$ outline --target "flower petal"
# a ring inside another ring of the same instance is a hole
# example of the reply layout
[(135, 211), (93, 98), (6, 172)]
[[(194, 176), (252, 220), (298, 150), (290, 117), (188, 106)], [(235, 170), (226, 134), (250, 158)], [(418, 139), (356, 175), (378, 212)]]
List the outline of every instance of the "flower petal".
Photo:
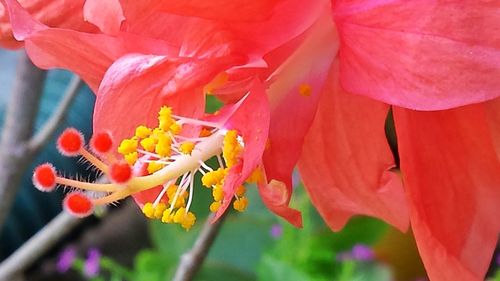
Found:
[[(295, 225), (301, 225), (301, 220), (298, 211), (287, 208), (292, 192), (291, 174), (299, 158), (304, 138), (314, 118), (322, 86), (325, 81), (330, 66), (336, 54), (338, 43), (335, 29), (329, 15), (325, 13), (325, 16), (316, 22), (307, 33), (302, 44), (297, 49), (273, 74), (269, 79), (270, 85), (268, 91), (271, 107), (271, 122), (269, 136), (269, 144), (264, 153), (263, 164), (267, 180), (259, 185), (259, 189), (266, 204), (269, 208)], [(287, 200), (271, 200), (277, 196), (266, 196), (266, 193), (279, 193)], [(293, 107), (293, 114), (289, 113)]]
[(384, 127), (388, 111), (388, 106), (379, 102), (363, 97), (354, 95), (346, 92), (340, 87), (338, 79), (338, 64), (336, 63), (330, 75), (331, 82), (327, 84), (320, 100), (320, 104), (312, 126), (306, 138), (299, 164), (299, 169), (306, 188), (314, 204), (329, 226), (334, 230), (340, 230), (351, 216), (359, 214), (374, 216), (382, 219), (402, 230), (406, 229), (408, 225), (408, 216), (404, 194), (400, 178), (389, 169), (394, 168), (394, 160), (386, 139)]
[(498, 97), (497, 99), (490, 101), (486, 102), (485, 105), (487, 112), (487, 117), (491, 132), (493, 144), (496, 150), (497, 156), (500, 162), (500, 100)]
[(111, 35), (116, 35), (120, 30), (121, 24), (125, 19), (119, 0), (109, 0), (105, 1), (93, 0), (86, 0), (85, 2), (83, 11), (85, 20), (89, 21), (98, 27), (103, 33)]
[(265, 146), (268, 137), (270, 116), (269, 111), (269, 106), (263, 85), (258, 79), (255, 79), (252, 86), (242, 102), (237, 104), (238, 108), (235, 110), (229, 110), (226, 112), (234, 112), (224, 127), (227, 129), (236, 129), (243, 138), (244, 144), (243, 154), (239, 163), (230, 169), (224, 181), (223, 189), (225, 194), (222, 206), (218, 210), (214, 219), (218, 219), (226, 210), (229, 206), (233, 198), (236, 188), (243, 184), (253, 171), (260, 163)]
[[(82, 8), (85, 1), (81, 0), (70, 1), (62, 0), (45, 1), (39, 0), (21, 0), (18, 2), (6, 0), (9, 5), (19, 5), (23, 7), (35, 18), (42, 23), (51, 27), (70, 28), (77, 30), (92, 32), (96, 28), (85, 22), (82, 13)], [(0, 45), (9, 48), (18, 48), (22, 46), (22, 43), (14, 39), (12, 28), (10, 22), (15, 20), (17, 21), (21, 19), (17, 18), (9, 20), (9, 14), (4, 6), (0, 3)]]
[(122, 57), (111, 66), (104, 77), (98, 92), (94, 114), (94, 131), (110, 131), (115, 139), (121, 140), (132, 134), (138, 125), (156, 126), (158, 112), (161, 106), (167, 105), (172, 107), (175, 113), (182, 116), (197, 118), (202, 118), (204, 111), (204, 94), (202, 90), (203, 86), (219, 73), (231, 66), (234, 61), (230, 58), (205, 59), (177, 58), (171, 58), (164, 56), (135, 54)]
[(484, 105), (480, 104), (450, 110), (433, 112), (420, 112), (399, 108), (394, 108), (394, 115), (403, 175), (410, 206), (410, 219), (419, 250), (429, 276), (431, 280), (472, 280), (476, 281), (483, 280), (495, 247), (500, 229), (500, 221), (497, 216), (500, 212), (500, 164), (494, 150)]
[(342, 42), (340, 54), (342, 86), (349, 92), (360, 94), (391, 104), (413, 109), (426, 110), (445, 109), (492, 99), (500, 95), (500, 35), (498, 28), (500, 24), (500, 1), (457, 0), (453, 1), (396, 1), (358, 0), (356, 1), (335, 1), (334, 14)]

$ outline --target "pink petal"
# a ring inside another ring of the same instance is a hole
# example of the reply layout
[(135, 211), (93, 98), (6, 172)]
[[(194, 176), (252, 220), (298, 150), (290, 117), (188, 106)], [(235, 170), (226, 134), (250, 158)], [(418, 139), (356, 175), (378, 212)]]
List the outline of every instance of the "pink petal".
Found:
[(95, 0), (86, 0), (83, 11), (85, 20), (89, 21), (98, 27), (103, 33), (111, 35), (116, 35), (120, 30), (121, 24), (125, 19), (119, 0), (109, 0), (105, 1)]
[(485, 105), (487, 116), (489, 126), (490, 124), (490, 129), (492, 137), (493, 144), (496, 150), (498, 160), (499, 158), (500, 160), (500, 99), (496, 99), (491, 101), (486, 102)]
[[(45, 1), (39, 0), (21, 0), (18, 2), (10, 0), (5, 0), (4, 4), (0, 4), (0, 45), (10, 48), (17, 48), (22, 46), (22, 44), (14, 39), (12, 30), (11, 21), (16, 21), (18, 25), (26, 23), (27, 18), (21, 15), (17, 15), (14, 19), (10, 20), (8, 11), (4, 6), (6, 2), (9, 5), (22, 6), (38, 21), (51, 27), (70, 28), (83, 31), (94, 31), (95, 27), (85, 22), (82, 14), (83, 0), (66, 1), (62, 0)], [(25, 25), (27, 28), (29, 25)]]
[(265, 180), (258, 183), (258, 189), (261, 196), (262, 200), (266, 207), (276, 214), (283, 218), (296, 227), (301, 228), (303, 225), (301, 213), (297, 210), (288, 206), (291, 196), (292, 189), (284, 183), (280, 181), (272, 179), (268, 184), (267, 177)]
[[(266, 181), (259, 184), (259, 190), (266, 205), (277, 214), (297, 226), (301, 226), (302, 222), (299, 212), (288, 207), (292, 192), (291, 174), (299, 158), (304, 138), (314, 118), (322, 86), (325, 81), (330, 66), (336, 54), (337, 37), (333, 24), (328, 14), (318, 20), (303, 39), (304, 41), (276, 71), (270, 79), (271, 84), (268, 93), (271, 105), (271, 123), (269, 135), (269, 145), (264, 154), (263, 165), (266, 175)], [(301, 95), (299, 88), (303, 86), (310, 87), (310, 92)], [(275, 200), (276, 196), (271, 194), (280, 194), (285, 200)]]
[(215, 219), (218, 219), (226, 210), (229, 206), (234, 194), (236, 188), (243, 184), (260, 162), (268, 136), (269, 126), (269, 107), (264, 87), (259, 80), (255, 79), (251, 88), (231, 117), (226, 122), (225, 129), (236, 129), (242, 137), (245, 145), (244, 146), (243, 154), (239, 163), (231, 168), (224, 181), (224, 198), (223, 203), (217, 212)]
[[(304, 43), (283, 63), (270, 78), (270, 85), (268, 92), (271, 109), (271, 123), (269, 137), (270, 144), (264, 154), (264, 164), (268, 180), (274, 179), (285, 182), (291, 195), (291, 173), (300, 155), (304, 138), (313, 120), (317, 107), (322, 87), (336, 53), (335, 45), (338, 44), (334, 27), (329, 17), (323, 17), (308, 31), (309, 35), (304, 39)], [(310, 92), (306, 94), (300, 94), (300, 86), (310, 87)]]
[(394, 115), (404, 180), (410, 206), (410, 219), (419, 250), (428, 274), (431, 280), (450, 281), (454, 280), (475, 281), (483, 280), (495, 247), (500, 229), (500, 221), (497, 216), (500, 212), (500, 163), (493, 147), (484, 103), (450, 110), (433, 112), (421, 112), (395, 108)]
[(336, 63), (330, 75), (331, 81), (324, 90), (314, 122), (306, 138), (299, 164), (299, 169), (305, 185), (313, 203), (327, 223), (334, 230), (340, 230), (351, 216), (361, 214), (380, 218), (402, 230), (408, 229), (408, 214), (401, 181), (398, 175), (389, 170), (394, 167), (394, 160), (386, 139), (384, 127), (388, 111), (388, 106), (379, 102), (345, 92), (339, 85), (338, 76), (338, 63)]
[(131, 136), (138, 125), (145, 125), (149, 126), (156, 125), (158, 112), (161, 106), (167, 105), (172, 107), (176, 114), (187, 117), (200, 118), (204, 112), (204, 94), (201, 89), (218, 73), (224, 70), (234, 62), (229, 58), (206, 59), (172, 58), (161, 56), (134, 54), (126, 56), (116, 61), (108, 70), (99, 89), (94, 112), (94, 131), (110, 131), (118, 141)]
[(453, 1), (393, 1), (367, 0), (347, 1), (334, 1), (334, 15), (342, 42), (340, 54), (341, 82), (343, 87), (350, 92), (367, 96), (391, 104), (413, 109), (426, 110), (445, 109), (492, 99), (500, 95), (500, 35), (498, 28), (500, 24), (500, 1), (457, 0)]

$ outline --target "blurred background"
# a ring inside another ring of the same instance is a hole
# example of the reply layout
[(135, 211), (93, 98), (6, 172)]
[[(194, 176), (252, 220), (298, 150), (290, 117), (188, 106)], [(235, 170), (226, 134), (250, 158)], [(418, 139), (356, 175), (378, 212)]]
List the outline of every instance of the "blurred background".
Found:
[[(118, 280), (150, 281), (171, 280), (181, 256), (191, 248), (203, 224), (202, 220), (208, 216), (208, 206), (211, 198), (209, 190), (199, 187), (193, 209), (199, 221), (188, 233), (176, 225), (165, 225), (160, 222), (147, 220), (133, 202), (125, 200), (118, 206), (101, 211), (94, 217), (78, 220), (61, 216), (61, 202), (64, 192), (63, 188), (53, 193), (42, 193), (34, 188), (31, 181), (32, 171), (35, 166), (48, 161), (71, 177), (79, 177), (95, 180), (97, 176), (76, 158), (66, 158), (59, 155), (55, 146), (55, 138), (61, 130), (71, 125), (83, 132), (87, 140), (91, 136), (94, 96), (86, 86), (81, 86), (56, 132), (39, 153), (30, 157), (28, 164), (14, 167), (23, 170), (14, 199), (0, 233), (0, 273), (11, 265), (6, 265), (10, 256), (24, 246), (32, 259), (19, 269), (18, 280)], [(247, 211), (237, 214), (232, 211), (228, 216), (196, 280), (262, 280), (322, 281), (326, 280), (349, 281), (420, 281), (427, 280), (411, 233), (403, 234), (380, 221), (364, 217), (355, 218), (340, 233), (331, 232), (315, 211), (301, 186), (300, 179), (296, 174), (292, 206), (303, 212), (304, 229), (296, 229), (275, 216), (264, 207), (255, 189), (249, 186), (250, 205)], [(73, 74), (59, 70), (51, 70), (46, 73), (45, 81), (40, 90), (41, 97), (34, 125), (34, 133), (40, 130), (56, 110), (73, 78)], [(14, 83), (22, 78), (15, 72), (19, 62), (23, 62), (22, 53), (0, 50), (0, 120), (2, 124), (11, 96), (15, 92)], [(47, 232), (52, 239), (44, 247), (30, 248), (24, 243), (51, 222), (55, 217), (65, 222)], [(500, 258), (494, 258), (489, 274), (491, 280), (500, 281), (500, 275), (497, 271)], [(207, 110), (214, 110), (219, 103), (210, 99)], [(22, 83), (31, 83), (25, 77)]]

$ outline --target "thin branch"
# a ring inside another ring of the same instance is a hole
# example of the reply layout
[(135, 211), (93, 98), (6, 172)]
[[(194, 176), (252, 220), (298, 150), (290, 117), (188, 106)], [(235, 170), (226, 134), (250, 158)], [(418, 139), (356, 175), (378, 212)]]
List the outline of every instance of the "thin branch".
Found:
[(8, 281), (13, 279), (17, 275), (33, 264), (36, 260), (46, 253), (73, 229), (80, 223), (81, 219), (76, 218), (64, 212), (62, 212), (41, 230), (26, 242), (15, 252), (0, 264), (0, 281)]
[(222, 225), (226, 215), (224, 215), (220, 218), (216, 222), (212, 223), (214, 216), (212, 213), (207, 219), (192, 249), (182, 255), (180, 262), (174, 277), (172, 281), (188, 281), (192, 280), (201, 267)]
[(46, 75), (46, 72), (35, 67), (24, 52), (19, 58), (15, 83), (7, 108), (4, 125), (0, 142), (0, 230), (3, 225), (19, 187), (20, 181), (25, 168), (32, 160), (27, 154), (27, 143), (32, 135), (34, 123), (38, 111), (39, 101), (41, 96)]
[[(73, 216), (63, 211), (53, 219), (12, 254), (0, 264), (0, 281), (8, 281), (12, 280), (21, 273), (32, 265), (36, 261), (54, 247), (62, 239), (84, 220)], [(97, 179), (95, 183), (107, 183), (110, 181), (104, 176)]]
[(29, 142), (28, 147), (30, 153), (35, 154), (43, 147), (52, 136), (64, 119), (71, 104), (74, 99), (78, 93), (80, 88), (83, 84), (83, 82), (78, 76), (74, 76), (66, 90), (63, 98), (60, 102), (57, 108), (53, 113), (50, 119), (45, 123), (43, 127)]

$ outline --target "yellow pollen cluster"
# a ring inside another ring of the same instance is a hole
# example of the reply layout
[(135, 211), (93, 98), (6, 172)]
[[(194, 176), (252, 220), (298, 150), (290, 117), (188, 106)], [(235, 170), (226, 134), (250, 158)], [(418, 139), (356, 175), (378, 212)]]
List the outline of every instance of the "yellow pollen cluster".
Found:
[(167, 189), (168, 201), (168, 205), (162, 202), (156, 203), (147, 203), (143, 206), (142, 211), (147, 218), (160, 220), (164, 223), (176, 223), (180, 225), (185, 229), (188, 230), (193, 226), (196, 220), (196, 216), (191, 212), (186, 209), (186, 201), (188, 194), (185, 190), (180, 189), (177, 185), (170, 185)]
[(243, 149), (241, 145), (238, 140), (238, 135), (236, 130), (231, 130), (226, 133), (226, 134), (223, 141), (223, 157), (226, 164), (227, 168), (230, 168), (236, 164), (239, 160), (240, 155)]
[[(159, 159), (154, 160), (160, 160), (163, 158), (168, 158), (172, 152), (172, 137), (180, 133), (182, 127), (176, 120), (172, 118), (172, 112), (171, 108), (165, 106), (160, 109), (158, 117), (158, 127), (152, 129), (142, 125), (138, 126), (135, 131), (135, 135), (129, 139), (124, 139), (120, 144), (117, 151), (122, 155), (129, 165), (134, 165), (137, 161), (140, 155), (147, 153), (154, 153)], [(153, 173), (163, 168), (166, 164), (159, 161), (150, 160), (148, 164), (147, 169), (148, 173)]]

